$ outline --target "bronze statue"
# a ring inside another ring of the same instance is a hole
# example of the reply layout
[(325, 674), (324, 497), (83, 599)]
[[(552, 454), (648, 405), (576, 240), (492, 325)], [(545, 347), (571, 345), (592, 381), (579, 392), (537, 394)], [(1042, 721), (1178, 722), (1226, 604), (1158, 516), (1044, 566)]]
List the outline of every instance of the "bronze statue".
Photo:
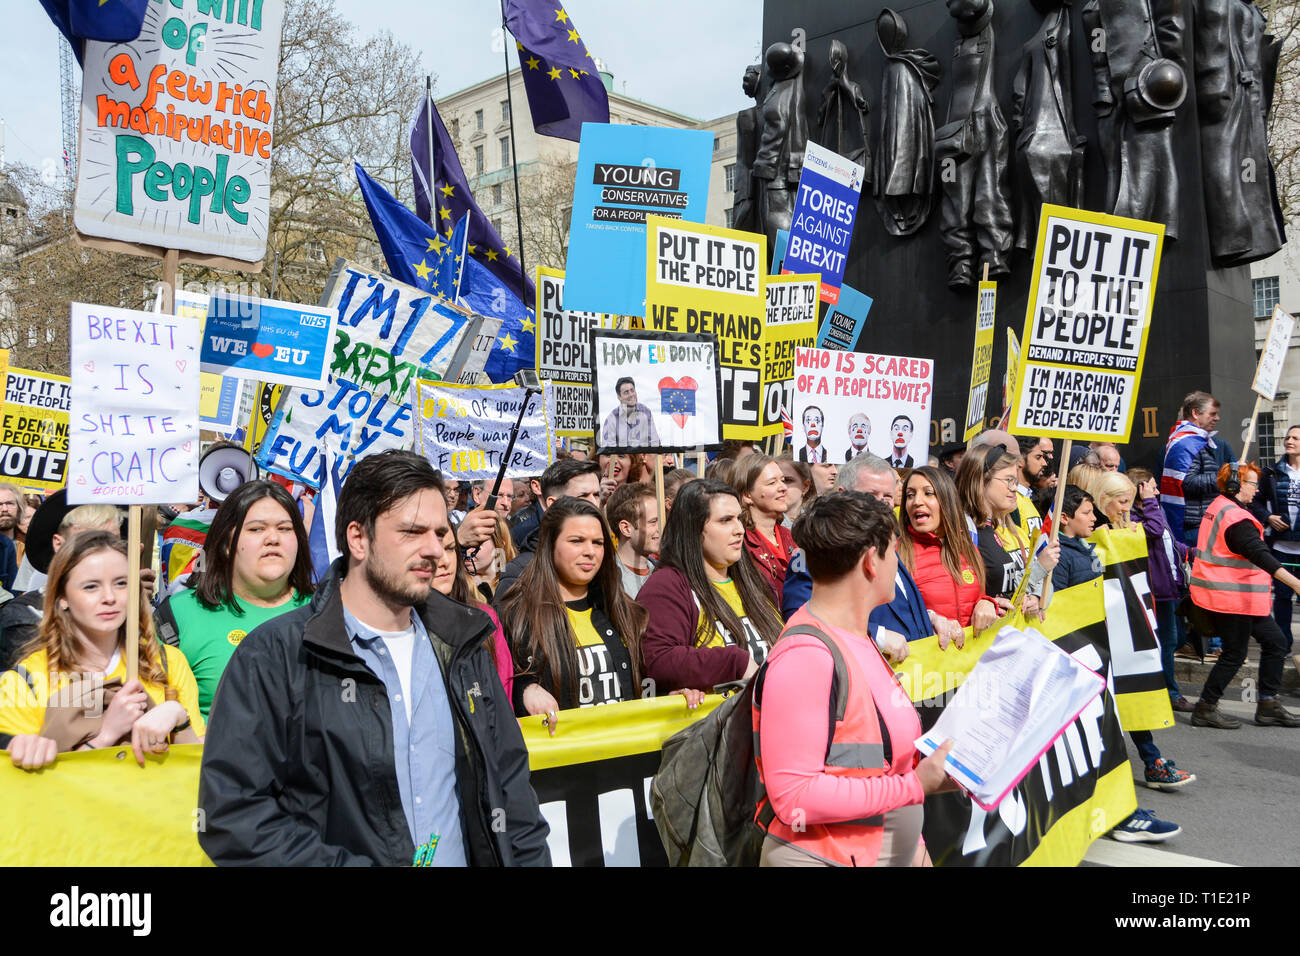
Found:
[(1023, 47), (1021, 64), (1014, 80), (1010, 121), (1016, 133), (1014, 156), (1017, 215), (1016, 246), (1024, 251), (1033, 249), (1043, 203), (1079, 207), (1083, 197), (1083, 167), (1086, 139), (1076, 133), (1072, 91), (1070, 0), (1033, 0), (1034, 5), (1044, 18), (1041, 28)]
[[(739, 230), (754, 232), (760, 231), (758, 204), (753, 183), (752, 168), (758, 148), (760, 116), (760, 108), (756, 105), (738, 112), (736, 121), (737, 137), (736, 167), (734, 176), (733, 217), (732, 227)], [(746, 68), (742, 82), (742, 87), (746, 95), (756, 100), (761, 77), (761, 65), (753, 64)]]
[[(865, 181), (869, 182), (872, 174), (870, 153), (868, 116), (870, 107), (861, 87), (847, 76), (848, 48), (839, 40), (834, 38), (831, 42), (829, 55), (832, 77), (823, 90), (818, 119), (822, 144), (865, 168)], [(857, 116), (861, 145), (849, 151), (846, 146), (845, 109), (851, 109)]]
[(1200, 121), (1205, 203), (1212, 257), (1220, 265), (1248, 263), (1275, 253), (1286, 240), (1267, 140), (1267, 125), (1281, 42), (1265, 33), (1265, 16), (1250, 0), (1199, 0), (1194, 37), (1196, 94)]
[(887, 7), (877, 18), (877, 35), (887, 60), (882, 81), (880, 105), (881, 125), (880, 141), (874, 164), (873, 190), (886, 230), (895, 237), (915, 234), (924, 224), (932, 210), (934, 169), (934, 135), (933, 92), (939, 82), (941, 70), (937, 58), (923, 49), (907, 49), (908, 31), (903, 17)]
[(1082, 21), (1088, 36), (1094, 81), (1093, 104), (1099, 118), (1099, 138), (1107, 173), (1107, 210), (1117, 215), (1166, 224), (1166, 239), (1176, 239), (1179, 231), (1178, 198), (1179, 185), (1174, 152), (1172, 123), (1185, 97), (1187, 85), (1183, 47), (1185, 27), (1184, 0), (1089, 0), (1082, 9)]
[(946, 0), (950, 16), (956, 19), (960, 36), (954, 50), (948, 122), (935, 133), (935, 150), (942, 192), (940, 210), (942, 239), (947, 249), (949, 288), (970, 288), (976, 281), (976, 245), (980, 262), (987, 265), (990, 277), (1004, 276), (1010, 272), (1008, 257), (1012, 242), (1013, 219), (1007, 188), (1009, 157), (1008, 128), (993, 90), (992, 68), (995, 52), (993, 0)]
[(769, 47), (766, 53), (767, 68), (773, 82), (761, 108), (761, 131), (758, 150), (752, 169), (755, 185), (760, 186), (760, 214), (762, 226), (767, 236), (769, 250), (774, 246), (777, 230), (790, 230), (795, 195), (800, 177), (807, 140), (807, 126), (802, 85), (803, 50), (789, 43), (778, 42)]

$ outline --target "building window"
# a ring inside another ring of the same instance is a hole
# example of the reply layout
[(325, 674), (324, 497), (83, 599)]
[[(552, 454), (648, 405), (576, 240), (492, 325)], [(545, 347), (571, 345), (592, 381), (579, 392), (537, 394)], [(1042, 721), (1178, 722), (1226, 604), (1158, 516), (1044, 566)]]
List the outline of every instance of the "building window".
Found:
[(307, 242), (306, 246), (307, 258), (312, 261), (321, 262), (325, 262), (325, 255), (324, 242), (319, 240), (312, 240)]
[(451, 132), (453, 139), (459, 139), (460, 132), (459, 125), (459, 118), (452, 118)]
[(474, 147), (475, 167), (475, 174), (480, 176), (484, 174), (485, 170), (485, 161), (484, 148), (481, 144)]
[[(734, 228), (735, 220), (735, 212), (734, 207), (726, 209), (725, 213), (726, 217), (726, 224), (727, 228)], [(735, 167), (729, 167), (730, 169)]]
[(713, 146), (713, 151), (716, 152), (720, 151), (721, 145), (721, 141), (719, 136), (715, 135)]
[(510, 111), (510, 103), (508, 99), (500, 101), (501, 115), (501, 122), (507, 123), (511, 120)]
[(1258, 318), (1266, 318), (1271, 316), (1280, 299), (1280, 282), (1278, 276), (1253, 279), (1254, 316)]
[(725, 187), (728, 192), (734, 192), (735, 188), (735, 184), (736, 164), (730, 164), (725, 167)]
[(475, 111), (475, 116), (476, 130), (481, 133), (484, 129), (484, 111), (481, 109)]
[(508, 137), (503, 137), (499, 140), (501, 153), (501, 164), (503, 168), (511, 166), (510, 151), (510, 141)]
[(502, 188), (502, 184), (494, 184), (492, 187), (492, 200), (495, 205), (499, 205), (503, 203)]
[(1271, 458), (1282, 453), (1280, 449), (1275, 449), (1275, 423), (1272, 411), (1261, 411), (1257, 419), (1256, 429), (1257, 433), (1256, 440), (1256, 447), (1260, 449), (1264, 457)]
[(495, 218), (491, 220), (492, 227), (499, 237), (502, 233), (502, 220), (499, 218)]

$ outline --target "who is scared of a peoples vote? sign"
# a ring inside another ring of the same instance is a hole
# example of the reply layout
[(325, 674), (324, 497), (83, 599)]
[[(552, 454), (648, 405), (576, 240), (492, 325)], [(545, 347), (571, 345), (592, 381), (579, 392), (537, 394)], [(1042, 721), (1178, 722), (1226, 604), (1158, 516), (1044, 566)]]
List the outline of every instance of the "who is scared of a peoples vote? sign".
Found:
[(806, 150), (782, 268), (783, 273), (821, 273), (821, 301), (833, 304), (838, 301), (854, 227), (864, 175), (863, 167), (813, 142), (808, 142)]
[(1045, 204), (1040, 222), (1034, 272), (1023, 335), (1021, 360), (1008, 428), (1019, 435), (1126, 442), (1130, 432), (1149, 330), (1164, 235), (1164, 225)]
[(650, 217), (647, 221), (647, 294), (645, 322), (646, 329), (677, 333), (717, 335), (721, 367), (722, 438), (755, 441), (771, 433), (764, 425), (763, 350), (762, 340), (766, 313), (765, 281), (766, 237), (758, 234)]
[(269, 215), (273, 121), (284, 0), (172, 3), (149, 2), (138, 39), (125, 43), (85, 42), (81, 101), (78, 174), (74, 211), (76, 229), (84, 235), (254, 262), (264, 257)]
[(609, 124), (583, 123), (579, 149), (567, 253), (565, 295), (569, 309), (634, 316), (645, 316), (647, 216), (655, 215), (700, 223), (706, 217), (715, 135), (709, 131)]
[(589, 331), (593, 360), (593, 393), (597, 448), (600, 452), (645, 453), (689, 452), (702, 447), (717, 447), (723, 439), (719, 409), (721, 386), (718, 340), (714, 334), (660, 332), (637, 330), (607, 330), (594, 328)]
[(978, 287), (973, 360), (963, 437), (963, 441), (968, 442), (982, 429), (986, 410), (995, 332), (997, 283), (992, 281), (981, 281)]
[(795, 401), (793, 415), (795, 456), (798, 461), (843, 463), (868, 450), (898, 467), (914, 467), (927, 461), (934, 372), (934, 363), (928, 359), (799, 347), (795, 360)]
[(536, 279), (537, 303), (536, 365), (539, 379), (553, 383), (546, 409), (552, 418), (555, 436), (570, 438), (589, 438), (594, 428), (591, 393), (591, 366), (589, 329), (611, 326), (607, 317), (599, 313), (566, 310), (564, 306), (565, 273), (539, 266)]
[(793, 404), (795, 351), (801, 347), (813, 347), (816, 338), (820, 280), (817, 275), (768, 276), (766, 283), (766, 322), (763, 334), (764, 368), (763, 372), (764, 390), (763, 416), (765, 428), (772, 434), (781, 434), (784, 428), (782, 413), (790, 414)]
[(227, 373), (247, 380), (317, 388), (323, 383), (328, 365), (334, 313), (329, 309), (254, 297), (216, 293), (210, 297), (202, 338), (201, 365), (204, 372)]
[(479, 386), (422, 381), (418, 383), (418, 407), (420, 412), (419, 451), (435, 469), (463, 480), (492, 479), (498, 474), (503, 457), (510, 445), (510, 435), (525, 400), (528, 404), (506, 467), (505, 476), (512, 478), (536, 477), (550, 465), (551, 449), (548, 413), (541, 393), (510, 384)]
[(198, 500), (199, 421), (199, 335), (197, 319), (73, 302), (71, 309), (71, 415), (68, 483), (69, 504), (99, 503), (136, 505), (192, 502)]

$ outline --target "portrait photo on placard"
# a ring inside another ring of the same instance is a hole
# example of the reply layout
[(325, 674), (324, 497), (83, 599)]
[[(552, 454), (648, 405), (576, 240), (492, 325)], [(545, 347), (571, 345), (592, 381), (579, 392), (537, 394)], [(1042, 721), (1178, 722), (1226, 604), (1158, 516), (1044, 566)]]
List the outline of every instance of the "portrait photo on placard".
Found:
[(720, 409), (721, 382), (717, 339), (714, 335), (592, 329), (593, 399), (596, 442), (600, 452), (651, 453), (681, 452), (720, 445), (722, 439)]

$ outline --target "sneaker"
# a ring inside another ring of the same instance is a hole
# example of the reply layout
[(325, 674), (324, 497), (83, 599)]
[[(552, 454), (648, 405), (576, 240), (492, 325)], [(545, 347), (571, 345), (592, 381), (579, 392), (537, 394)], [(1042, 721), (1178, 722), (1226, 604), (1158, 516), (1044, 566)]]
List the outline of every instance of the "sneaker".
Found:
[(1151, 765), (1146, 767), (1145, 772), (1146, 785), (1152, 789), (1172, 791), (1196, 780), (1196, 776), (1191, 773), (1177, 769), (1172, 760), (1158, 759)]
[[(1192, 726), (1207, 727), (1222, 729), (1238, 729), (1241, 725), (1240, 720), (1221, 711), (1216, 705), (1212, 706), (1207, 704), (1203, 701), (1198, 701), (1194, 706), (1190, 722)], [(1257, 720), (1259, 715), (1257, 710)]]
[(1171, 701), (1171, 706), (1174, 712), (1189, 713), (1194, 712), (1195, 706), (1183, 696), (1180, 696), (1176, 699)]
[(1271, 725), (1287, 727), (1300, 727), (1300, 717), (1284, 708), (1275, 697), (1258, 702), (1254, 720), (1257, 725), (1266, 726)]
[(1151, 810), (1139, 809), (1109, 832), (1108, 836), (1116, 841), (1129, 843), (1142, 842), (1164, 842), (1180, 834), (1182, 829), (1177, 824), (1157, 819)]

